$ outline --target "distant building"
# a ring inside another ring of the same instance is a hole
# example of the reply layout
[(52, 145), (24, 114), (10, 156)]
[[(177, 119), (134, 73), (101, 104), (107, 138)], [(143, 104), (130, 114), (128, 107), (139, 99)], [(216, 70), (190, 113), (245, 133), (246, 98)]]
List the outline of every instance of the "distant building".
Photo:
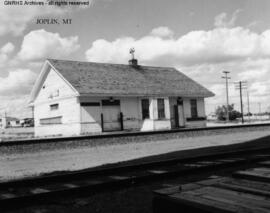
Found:
[(20, 124), (20, 120), (18, 118), (5, 116), (1, 118), (0, 119), (0, 128), (5, 128), (14, 127), (18, 127), (22, 126)]
[(76, 135), (109, 131), (132, 130), (139, 130), (144, 131), (168, 129), (183, 127), (202, 127), (206, 125), (206, 120), (204, 98), (214, 96), (214, 94), (196, 82), (174, 68), (145, 66), (138, 65), (136, 59), (129, 60), (129, 65), (83, 62), (59, 60), (50, 59), (45, 61), (44, 65), (37, 80), (36, 81), (31, 94), (30, 105), (34, 107), (35, 136), (58, 135)]
[(34, 125), (34, 119), (32, 118), (25, 118), (20, 120), (20, 125), (23, 127), (33, 127)]
[(212, 112), (211, 113), (207, 115), (207, 119), (210, 120), (217, 120), (217, 116), (216, 113)]

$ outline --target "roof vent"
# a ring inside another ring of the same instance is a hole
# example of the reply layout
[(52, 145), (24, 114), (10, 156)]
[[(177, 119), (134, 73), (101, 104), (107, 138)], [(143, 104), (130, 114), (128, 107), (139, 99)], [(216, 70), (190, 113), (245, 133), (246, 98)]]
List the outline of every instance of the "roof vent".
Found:
[(134, 57), (135, 49), (134, 48), (130, 48), (130, 51), (129, 51), (132, 56), (132, 58), (133, 59), (129, 60), (129, 65), (134, 66), (138, 66), (138, 60), (134, 58), (136, 57)]

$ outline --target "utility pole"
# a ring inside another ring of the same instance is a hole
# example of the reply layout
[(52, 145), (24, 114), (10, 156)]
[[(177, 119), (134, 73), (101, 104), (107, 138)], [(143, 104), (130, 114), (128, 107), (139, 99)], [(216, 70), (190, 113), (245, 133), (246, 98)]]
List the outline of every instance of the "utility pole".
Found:
[(244, 81), (238, 81), (240, 82), (236, 82), (235, 88), (240, 90), (240, 103), (241, 111), (242, 125), (244, 122), (243, 107), (242, 96), (242, 89), (246, 89), (246, 83), (248, 82)]
[(247, 97), (248, 111), (248, 118), (250, 124), (250, 107), (249, 96), (249, 92), (247, 87)]
[(228, 86), (228, 79), (232, 79), (229, 77), (228, 78), (228, 74), (231, 72), (227, 71), (223, 71), (223, 73), (226, 75), (221, 77), (225, 79), (226, 87), (226, 100), (227, 104), (226, 115), (226, 119), (228, 123), (229, 121), (229, 101)]
[(261, 113), (261, 104), (262, 103), (258, 102), (259, 107), (259, 111), (260, 121), (262, 120)]

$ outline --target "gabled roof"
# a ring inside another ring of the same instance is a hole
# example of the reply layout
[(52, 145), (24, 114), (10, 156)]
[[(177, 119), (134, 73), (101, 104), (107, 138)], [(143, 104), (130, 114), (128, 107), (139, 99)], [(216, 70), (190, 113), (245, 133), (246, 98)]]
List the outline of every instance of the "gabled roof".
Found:
[(81, 95), (102, 95), (115, 96), (119, 95), (124, 96), (171, 96), (194, 97), (209, 97), (214, 96), (214, 94), (193, 80), (174, 68), (166, 67), (134, 66), (129, 65), (101, 63), (83, 62), (62, 60), (48, 59), (49, 64), (67, 80), (74, 89)]
[(2, 118), (6, 118), (7, 121), (17, 121), (21, 120), (15, 117), (11, 117), (7, 116), (8, 117), (4, 117)]

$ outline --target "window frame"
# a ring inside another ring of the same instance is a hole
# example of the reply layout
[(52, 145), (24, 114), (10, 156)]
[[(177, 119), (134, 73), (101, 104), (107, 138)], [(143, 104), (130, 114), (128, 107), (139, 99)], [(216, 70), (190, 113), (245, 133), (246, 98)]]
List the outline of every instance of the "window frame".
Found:
[[(62, 116), (56, 116), (58, 117), (43, 118), (39, 120), (40, 125), (51, 125), (62, 124)], [(54, 120), (58, 119), (59, 119), (59, 121), (57, 120), (58, 122), (51, 122)]]
[(59, 104), (57, 103), (55, 104), (51, 104), (50, 107), (50, 111), (54, 111), (59, 109)]
[(190, 99), (190, 108), (191, 118), (198, 118), (198, 104), (197, 99)]
[(158, 115), (158, 119), (161, 120), (166, 118), (165, 109), (165, 99), (163, 98), (158, 98), (157, 101), (157, 107)]
[[(141, 99), (141, 108), (142, 118), (143, 120), (151, 118), (150, 117), (150, 109), (149, 111), (150, 105), (150, 100), (145, 98), (146, 99)], [(145, 101), (148, 103), (145, 105), (143, 104), (144, 100)], [(146, 106), (147, 104), (147, 107), (144, 108), (144, 106)]]

